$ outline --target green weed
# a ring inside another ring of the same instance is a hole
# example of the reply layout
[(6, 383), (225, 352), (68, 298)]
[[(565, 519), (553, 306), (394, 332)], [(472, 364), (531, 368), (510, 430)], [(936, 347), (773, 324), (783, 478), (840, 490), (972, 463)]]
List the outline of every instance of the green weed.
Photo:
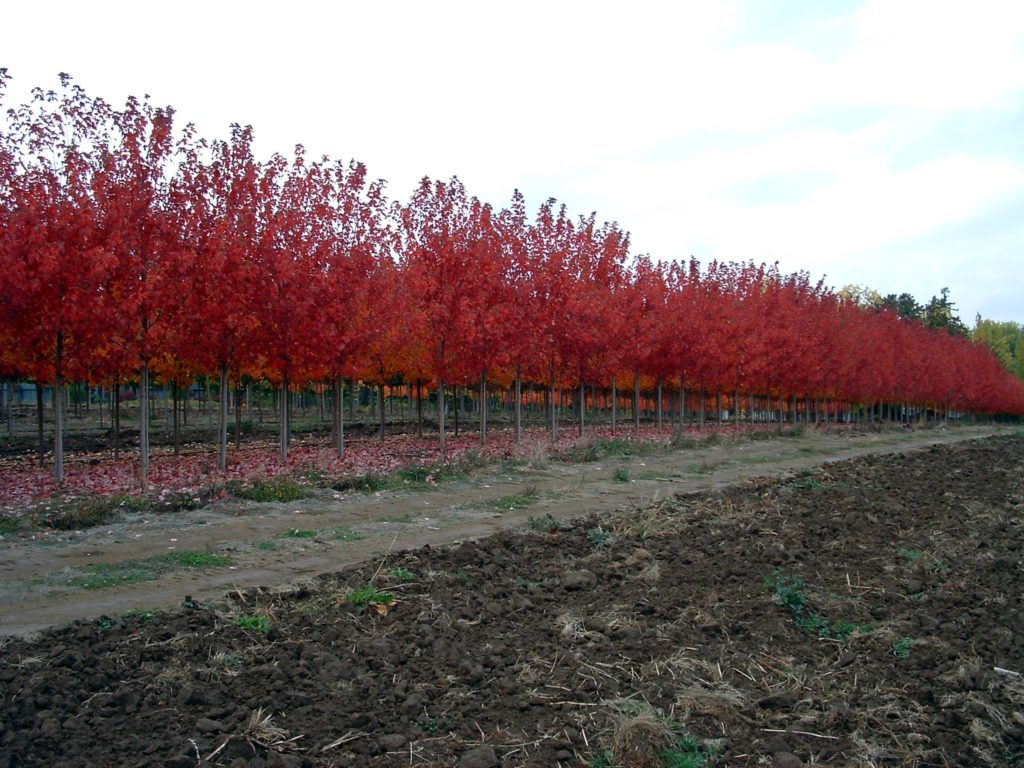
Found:
[(235, 625), (245, 630), (252, 631), (264, 634), (270, 631), (272, 625), (269, 617), (265, 615), (241, 615), (235, 619)]
[(779, 569), (765, 578), (765, 585), (774, 590), (774, 597), (779, 604), (788, 608), (794, 621), (803, 632), (825, 638), (833, 637), (845, 643), (855, 631), (869, 631), (871, 626), (863, 624), (856, 624), (842, 620), (832, 623), (826, 618), (808, 611), (808, 599), (805, 582), (797, 577), (783, 574)]
[(557, 520), (550, 512), (542, 516), (530, 516), (527, 521), (527, 527), (532, 530), (543, 533), (555, 533), (572, 529), (571, 524)]
[(606, 531), (600, 526), (587, 531), (587, 538), (590, 543), (597, 547), (609, 547), (615, 542), (616, 538), (615, 534), (610, 531)]
[(0, 535), (5, 534), (13, 533), (19, 530), (22, 525), (22, 520), (14, 516), (0, 515)]
[(400, 582), (407, 582), (412, 580), (415, 578), (415, 574), (411, 571), (402, 567), (394, 567), (389, 570), (389, 575), (394, 579)]
[(374, 584), (368, 584), (364, 586), (354, 590), (346, 596), (347, 601), (357, 607), (366, 607), (372, 605), (390, 605), (396, 600), (395, 596), (387, 592), (379, 590)]
[(612, 478), (615, 482), (628, 483), (632, 480), (628, 469), (624, 467), (619, 467), (614, 470)]
[(893, 644), (892, 649), (893, 654), (898, 658), (903, 659), (909, 658), (911, 654), (911, 649), (915, 642), (914, 638), (908, 637), (901, 637)]
[(278, 548), (278, 544), (273, 541), (260, 541), (255, 544), (256, 548), (263, 551), (273, 551)]

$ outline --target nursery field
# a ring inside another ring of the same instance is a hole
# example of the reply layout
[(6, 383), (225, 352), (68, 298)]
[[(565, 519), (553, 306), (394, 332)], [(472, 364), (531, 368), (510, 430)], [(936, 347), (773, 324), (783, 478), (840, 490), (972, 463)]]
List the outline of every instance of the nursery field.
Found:
[(481, 468), (438, 485), (322, 492), (287, 503), (221, 498), (200, 509), (165, 515), (142, 513), (99, 528), (38, 538), (23, 534), (3, 541), (3, 630), (14, 633), (89, 616), (27, 637), (9, 637), (0, 649), (0, 766), (603, 766), (1003, 766), (1024, 764), (1024, 566), (1024, 438), (1019, 432), (955, 429), (865, 434), (829, 433), (621, 451)]

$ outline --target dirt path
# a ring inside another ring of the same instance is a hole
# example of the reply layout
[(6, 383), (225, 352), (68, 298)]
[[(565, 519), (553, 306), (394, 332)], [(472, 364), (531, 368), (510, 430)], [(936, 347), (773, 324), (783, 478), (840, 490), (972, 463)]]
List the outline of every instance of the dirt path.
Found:
[[(404, 548), (479, 538), (548, 515), (560, 519), (605, 512), (656, 498), (724, 487), (752, 477), (779, 475), (865, 454), (900, 452), (992, 435), (995, 429), (958, 427), (954, 429), (856, 434), (812, 432), (800, 437), (729, 443), (636, 456), (613, 456), (597, 462), (570, 464), (554, 461), (536, 468), (507, 467), (486, 469), (432, 490), (340, 494), (329, 490), (299, 502), (265, 504), (229, 499), (195, 512), (162, 516), (149, 514), (88, 531), (53, 536), (44, 541), (7, 540), (0, 551), (0, 634), (24, 634), (70, 621), (180, 604), (185, 597), (210, 598), (236, 588), (291, 583)], [(82, 574), (178, 552), (210, 552), (230, 558), (230, 566), (202, 569), (170, 568), (144, 576), (148, 579), (105, 588), (73, 587)]]

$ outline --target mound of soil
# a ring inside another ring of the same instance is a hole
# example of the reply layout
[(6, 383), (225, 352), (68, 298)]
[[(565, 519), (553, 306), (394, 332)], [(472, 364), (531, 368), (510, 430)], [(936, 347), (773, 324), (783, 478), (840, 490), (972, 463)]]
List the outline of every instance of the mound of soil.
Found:
[(219, 604), (188, 603), (171, 615), (136, 614), (72, 625), (31, 640), (9, 640), (0, 652), (0, 766), (458, 766), (664, 766), (666, 750), (681, 736), (713, 765), (1015, 765), (1024, 762), (1024, 565), (1024, 438), (1013, 436), (832, 464), (777, 481), (752, 481), (718, 493), (687, 496), (597, 519), (593, 517), (443, 548), (425, 547), (296, 586), (236, 591)]

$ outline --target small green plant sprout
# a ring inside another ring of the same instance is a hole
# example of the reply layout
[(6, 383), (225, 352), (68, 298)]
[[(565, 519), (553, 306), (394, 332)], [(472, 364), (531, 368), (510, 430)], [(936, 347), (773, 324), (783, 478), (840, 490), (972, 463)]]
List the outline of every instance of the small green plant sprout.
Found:
[(915, 642), (914, 638), (908, 637), (901, 637), (893, 644), (892, 651), (897, 658), (904, 659), (908, 658), (911, 654), (911, 649)]
[(261, 634), (265, 634), (271, 630), (271, 621), (269, 617), (265, 615), (241, 615), (235, 619), (236, 626), (248, 631), (256, 632)]
[(615, 534), (610, 531), (604, 530), (600, 525), (587, 532), (587, 539), (594, 547), (609, 547), (615, 542), (616, 538)]
[(912, 550), (900, 549), (897, 554), (901, 557), (911, 561), (917, 561), (923, 556), (923, 552)]
[(347, 602), (351, 603), (354, 607), (364, 608), (370, 606), (389, 606), (394, 603), (396, 599), (394, 595), (379, 589), (372, 583), (356, 589), (348, 593), (346, 597)]
[(415, 578), (415, 574), (411, 571), (405, 568), (397, 566), (390, 569), (388, 572), (391, 578), (399, 582), (407, 582), (412, 580)]
[(527, 527), (532, 530), (543, 533), (556, 534), (561, 531), (572, 530), (571, 524), (559, 521), (550, 513), (546, 513), (542, 516), (529, 516), (527, 523)]
[(624, 467), (618, 467), (614, 470), (612, 479), (616, 482), (625, 483), (631, 482), (631, 478), (629, 470)]

